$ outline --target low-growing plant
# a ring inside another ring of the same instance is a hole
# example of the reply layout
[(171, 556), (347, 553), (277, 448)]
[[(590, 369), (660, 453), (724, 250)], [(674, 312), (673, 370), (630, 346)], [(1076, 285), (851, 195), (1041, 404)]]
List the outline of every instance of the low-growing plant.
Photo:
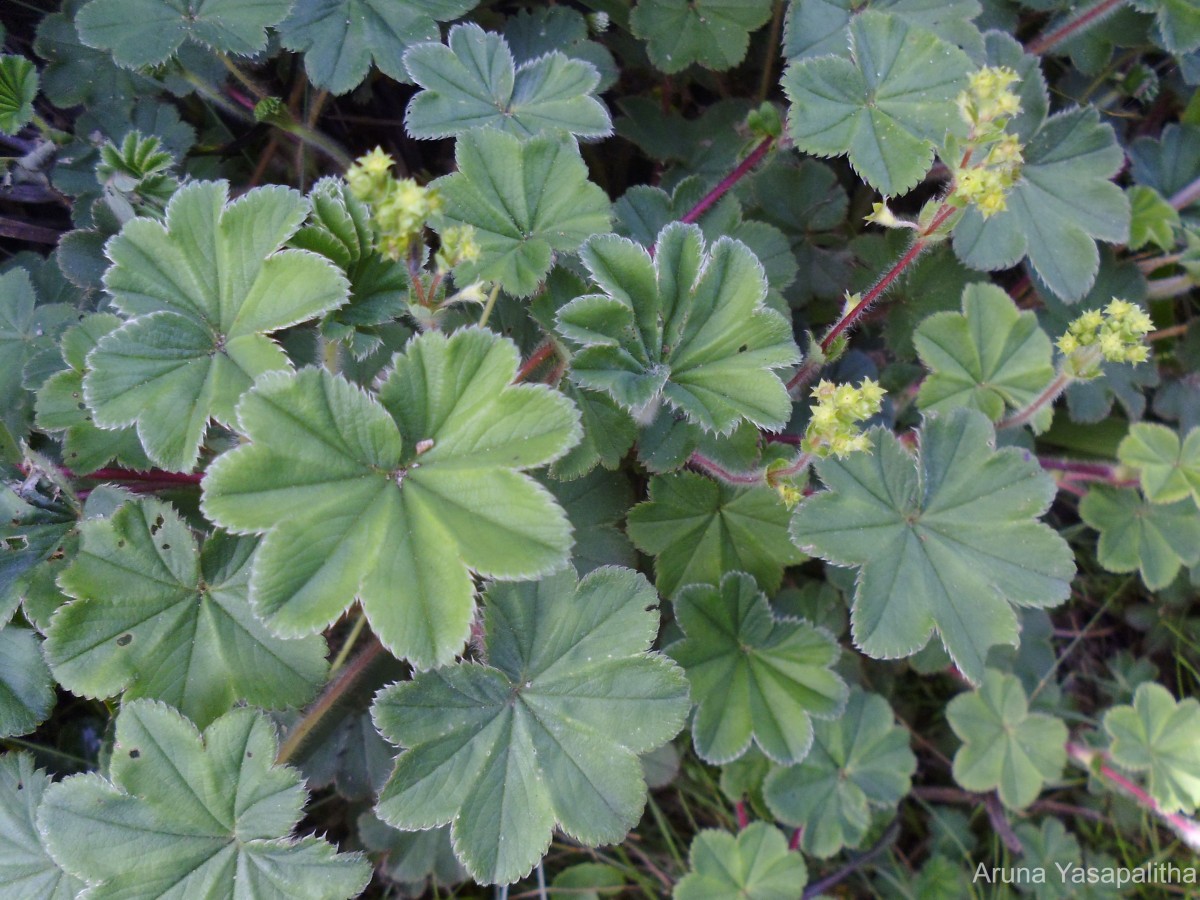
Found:
[(1200, 314), (1200, 6), (1186, 0), (624, 0), (69, 0), (4, 7), (0, 93), (0, 885), (8, 898), (666, 897), (679, 899), (1192, 896), (1200, 850)]

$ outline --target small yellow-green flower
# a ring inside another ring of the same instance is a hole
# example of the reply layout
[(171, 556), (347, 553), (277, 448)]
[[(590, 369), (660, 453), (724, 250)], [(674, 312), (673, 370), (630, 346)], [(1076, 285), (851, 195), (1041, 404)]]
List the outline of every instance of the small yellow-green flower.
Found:
[(818, 401), (812, 409), (810, 421), (802, 444), (802, 451), (820, 457), (836, 456), (840, 458), (854, 452), (869, 450), (870, 444), (858, 424), (879, 412), (885, 392), (877, 383), (870, 379), (865, 379), (857, 389), (849, 384), (837, 385), (823, 379), (810, 393)]
[(958, 101), (961, 110), (968, 123), (975, 129), (998, 120), (1010, 118), (1020, 112), (1020, 99), (1010, 88), (1019, 80), (1018, 72), (1008, 67), (985, 67), (970, 75), (968, 89), (961, 94)]
[(477, 260), (481, 250), (475, 239), (476, 233), (475, 228), (470, 225), (445, 227), (440, 236), (440, 247), (435, 257), (435, 264), (439, 272), (447, 272), (462, 263)]
[(428, 219), (440, 211), (442, 202), (438, 193), (409, 178), (397, 179), (391, 175), (392, 157), (377, 147), (369, 153), (357, 159), (347, 171), (346, 178), (351, 194), (370, 207), (372, 223), (377, 236), (376, 245), (379, 252), (397, 261), (407, 255), (415, 240), (419, 239)]
[(358, 200), (369, 203), (377, 202), (387, 194), (391, 181), (390, 169), (394, 162), (393, 158), (377, 146), (369, 153), (357, 159), (346, 172), (346, 179), (352, 194)]
[(1090, 310), (1073, 321), (1057, 342), (1058, 347), (1068, 358), (1080, 377), (1088, 377), (1097, 373), (1099, 361), (1139, 363), (1146, 361), (1149, 353), (1142, 339), (1153, 329), (1153, 323), (1148, 314), (1135, 304), (1115, 298), (1102, 310)]

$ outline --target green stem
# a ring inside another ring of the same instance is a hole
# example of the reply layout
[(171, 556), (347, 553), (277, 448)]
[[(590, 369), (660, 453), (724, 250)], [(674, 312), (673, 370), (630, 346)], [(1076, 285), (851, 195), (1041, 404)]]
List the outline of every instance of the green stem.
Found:
[(1041, 409), (1055, 401), (1077, 377), (1063, 369), (1057, 375), (1038, 396), (1025, 407), (995, 425), (997, 431), (1023, 426), (1031, 420)]
[(500, 285), (497, 281), (493, 286), (479, 320), (477, 324), (481, 327), (486, 325), (492, 312), (500, 290)]
[(329, 678), (340, 670), (348, 658), (358, 638), (362, 632), (366, 623), (366, 617), (360, 607), (354, 624), (345, 639), (337, 655), (331, 664), (329, 671)]
[(1173, 298), (1188, 293), (1197, 284), (1190, 274), (1182, 274), (1161, 279), (1150, 280), (1147, 284), (1146, 300), (1153, 300)]

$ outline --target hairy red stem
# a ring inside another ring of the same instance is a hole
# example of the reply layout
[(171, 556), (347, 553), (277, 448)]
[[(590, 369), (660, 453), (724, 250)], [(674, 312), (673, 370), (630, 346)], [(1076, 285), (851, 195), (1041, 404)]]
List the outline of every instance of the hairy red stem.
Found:
[(1041, 54), (1075, 34), (1093, 26), (1126, 1), (1124, 0), (1103, 0), (1074, 19), (1035, 39), (1025, 48), (1028, 54)]
[(694, 223), (755, 167), (770, 150), (776, 139), (771, 135), (761, 141), (747, 157), (679, 220), (684, 223)]

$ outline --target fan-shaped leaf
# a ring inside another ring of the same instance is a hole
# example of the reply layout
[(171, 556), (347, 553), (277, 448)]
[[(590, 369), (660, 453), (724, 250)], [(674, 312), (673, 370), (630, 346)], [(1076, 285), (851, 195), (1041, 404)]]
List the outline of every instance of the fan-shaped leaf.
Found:
[(1138, 469), (1142, 489), (1147, 499), (1154, 503), (1171, 503), (1189, 497), (1200, 507), (1200, 428), (1193, 428), (1181, 442), (1179, 435), (1165, 426), (1151, 423), (1134, 423), (1118, 447), (1117, 453), (1121, 463)]
[(637, 755), (661, 746), (680, 730), (689, 709), (684, 674), (668, 660), (649, 651), (658, 627), (657, 597), (644, 577), (630, 570), (606, 567), (594, 571), (577, 584), (570, 569), (536, 583), (491, 585), (486, 596), (486, 646), (489, 665), (461, 664), (424, 673), (384, 690), (376, 701), (374, 717), (384, 735), (405, 749), (376, 807), (380, 817), (396, 827), (415, 831), (451, 822), (455, 852), (476, 880), (507, 884), (525, 875), (546, 851), (555, 825), (587, 846), (621, 840), (640, 817), (647, 793)]
[(47, 774), (36, 768), (32, 757), (24, 753), (13, 753), (0, 756), (0, 881), (9, 900), (73, 900), (87, 885), (64, 872), (50, 856), (36, 826), (36, 814), (44, 793), (52, 781)]
[(521, 472), (556, 459), (579, 439), (578, 414), (566, 398), (542, 385), (511, 385), (520, 359), (511, 341), (474, 327), (447, 336), (434, 332), (415, 337), (396, 361), (377, 398), (320, 369), (264, 376), (238, 405), (239, 422), (251, 442), (224, 455), (211, 465), (204, 481), (203, 509), (215, 522), (232, 531), (268, 534), (256, 554), (250, 588), (252, 602), (274, 631), (291, 635), (315, 632), (332, 622), (358, 596), (377, 636), (394, 652), (423, 667), (449, 662), (466, 640), (471, 619), (473, 589), (468, 569), (504, 580), (536, 577), (566, 564), (571, 541), (568, 521), (547, 491)]
[(33, 103), (38, 91), (39, 82), (37, 73), (32, 62), (24, 57), (15, 55), (0, 55), (0, 133), (13, 135), (32, 120), (34, 113)]
[(1115, 572), (1139, 571), (1146, 586), (1152, 590), (1159, 590), (1172, 582), (1183, 565), (1191, 566), (1200, 561), (1200, 523), (1195, 504), (1188, 500), (1167, 504), (1154, 503), (1142, 498), (1136, 490), (1095, 484), (1080, 503), (1079, 514), (1085, 523), (1100, 532), (1096, 555), (1104, 569)]
[(1150, 793), (1165, 813), (1183, 811), (1190, 815), (1200, 803), (1200, 703), (1190, 697), (1177, 702), (1165, 688), (1151, 681), (1138, 686), (1132, 705), (1113, 706), (1104, 716), (1104, 727), (1113, 741), (1110, 750), (1113, 761), (1129, 770), (1148, 773)]
[(54, 704), (55, 697), (53, 679), (42, 653), (41, 642), (32, 630), (11, 624), (0, 628), (0, 737), (28, 734), (45, 720)]
[(693, 841), (689, 855), (689, 872), (675, 885), (673, 900), (800, 900), (807, 882), (807, 869), (800, 854), (789, 850), (786, 839), (778, 829), (765, 822), (753, 822), (734, 836), (725, 831), (707, 830), (700, 832)]
[(647, 51), (655, 67), (668, 74), (682, 71), (694, 62), (717, 71), (733, 68), (745, 57), (749, 44), (749, 34), (759, 28), (770, 18), (773, 6), (771, 0), (640, 0), (630, 15), (630, 25), (635, 35), (647, 41)]

